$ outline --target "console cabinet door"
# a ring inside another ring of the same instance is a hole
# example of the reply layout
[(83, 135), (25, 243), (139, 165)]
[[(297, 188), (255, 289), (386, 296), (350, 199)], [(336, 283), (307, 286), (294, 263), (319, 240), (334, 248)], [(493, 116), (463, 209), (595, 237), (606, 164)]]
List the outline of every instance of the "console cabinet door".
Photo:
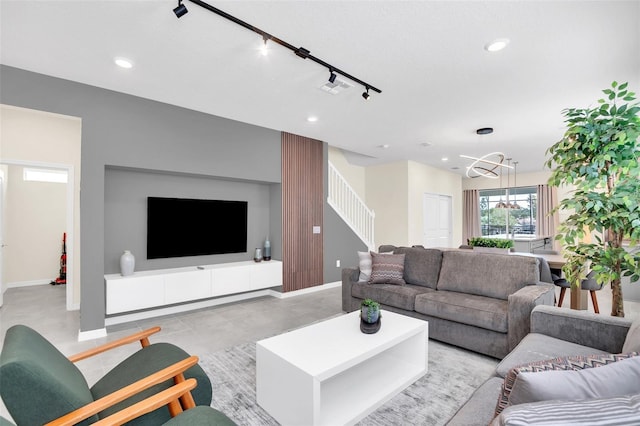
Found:
[(165, 275), (165, 304), (171, 304), (207, 298), (212, 296), (209, 271), (201, 270), (194, 271), (171, 273)]
[(250, 281), (251, 277), (251, 268), (244, 266), (234, 266), (230, 267), (222, 267), (212, 269), (212, 286), (213, 296), (217, 296), (229, 294), (245, 292), (251, 290), (251, 285)]
[(162, 276), (143, 276), (141, 277), (129, 277), (122, 279), (107, 280), (106, 303), (106, 313), (111, 314), (161, 306), (165, 304), (164, 279)]
[(254, 290), (280, 286), (282, 285), (282, 263), (278, 262), (266, 261), (253, 265), (251, 272), (251, 289)]

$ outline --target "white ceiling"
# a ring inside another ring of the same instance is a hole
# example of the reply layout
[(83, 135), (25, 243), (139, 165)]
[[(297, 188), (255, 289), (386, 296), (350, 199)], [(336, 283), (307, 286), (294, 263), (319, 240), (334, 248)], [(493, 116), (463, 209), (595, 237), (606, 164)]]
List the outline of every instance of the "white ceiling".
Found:
[[(462, 173), (470, 161), (459, 157), (460, 153), (477, 157), (498, 150), (519, 162), (518, 172), (542, 171), (546, 150), (563, 135), (562, 108), (592, 106), (612, 80), (627, 81), (640, 92), (640, 1), (213, 1), (209, 3), (293, 45), (308, 48), (313, 55), (382, 90), (364, 102), (360, 84), (333, 96), (319, 89), (330, 75), (327, 69), (271, 42), (269, 56), (260, 55), (261, 36), (185, 0), (189, 13), (178, 20), (172, 11), (178, 0), (66, 1), (1, 0), (0, 63), (317, 139), (352, 152), (351, 162), (364, 165), (407, 159)], [(494, 38), (508, 38), (511, 42), (505, 50), (491, 54), (482, 47)], [(115, 56), (129, 57), (136, 65), (130, 70), (122, 70), (112, 63)], [(496, 131), (490, 136), (476, 136), (475, 129), (490, 126)], [(319, 118), (314, 124), (306, 120), (311, 114)]]

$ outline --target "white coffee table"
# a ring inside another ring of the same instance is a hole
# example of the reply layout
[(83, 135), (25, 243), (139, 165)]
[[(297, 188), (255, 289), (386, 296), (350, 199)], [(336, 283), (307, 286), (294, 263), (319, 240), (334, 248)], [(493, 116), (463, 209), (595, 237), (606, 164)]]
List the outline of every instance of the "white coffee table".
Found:
[(427, 352), (428, 322), (387, 311), (382, 311), (382, 327), (376, 334), (365, 334), (360, 331), (359, 322), (360, 311), (354, 312), (257, 342), (256, 349), (256, 380), (257, 402), (282, 425), (330, 425), (353, 424), (360, 420), (424, 375), (427, 371)]

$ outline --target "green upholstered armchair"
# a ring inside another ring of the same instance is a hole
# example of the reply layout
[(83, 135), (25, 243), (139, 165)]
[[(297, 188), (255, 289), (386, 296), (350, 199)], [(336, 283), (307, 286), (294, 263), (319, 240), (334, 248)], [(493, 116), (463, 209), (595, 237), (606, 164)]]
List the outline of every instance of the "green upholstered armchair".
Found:
[[(125, 416), (123, 421), (131, 425), (161, 425), (169, 421), (171, 425), (179, 425), (198, 415), (209, 419), (206, 424), (233, 425), (232, 421), (223, 414), (209, 407), (212, 399), (211, 384), (205, 372), (197, 363), (197, 359), (176, 346), (168, 343), (149, 344), (148, 336), (161, 330), (158, 326), (67, 358), (42, 336), (31, 328), (18, 324), (7, 331), (0, 357), (0, 394), (9, 413), (18, 425), (67, 424), (90, 424), (103, 420), (105, 424), (119, 424), (112, 416)], [(142, 348), (121, 362), (91, 387), (74, 363), (114, 348), (139, 341)]]

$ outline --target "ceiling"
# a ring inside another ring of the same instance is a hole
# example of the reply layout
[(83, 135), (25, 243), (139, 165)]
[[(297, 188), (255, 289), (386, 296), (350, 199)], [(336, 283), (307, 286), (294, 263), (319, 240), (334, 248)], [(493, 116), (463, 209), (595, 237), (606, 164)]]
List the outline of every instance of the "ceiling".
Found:
[[(382, 90), (366, 102), (361, 96), (364, 88), (356, 83), (335, 96), (320, 89), (329, 77), (328, 69), (270, 41), (268, 56), (260, 55), (261, 36), (185, 0), (189, 12), (178, 20), (172, 11), (178, 1), (129, 1), (1, 0), (0, 60), (3, 64), (101, 87), (323, 141), (350, 152), (348, 158), (353, 164), (368, 165), (403, 160), (411, 160), (463, 174), (470, 161), (458, 155), (480, 156), (497, 150), (518, 161), (518, 173), (544, 170), (545, 150), (563, 136), (562, 110), (567, 107), (586, 107), (593, 104), (613, 80), (630, 82), (631, 87), (640, 92), (640, 1), (208, 1), (214, 6), (294, 46), (303, 46), (318, 58)], [(500, 52), (491, 53), (482, 48), (495, 38), (509, 38), (510, 44)], [(135, 65), (129, 71), (113, 65), (117, 56), (129, 58)], [(480, 136), (475, 133), (479, 127), (494, 127), (493, 135)], [(306, 121), (309, 116), (318, 117), (316, 122)]]

